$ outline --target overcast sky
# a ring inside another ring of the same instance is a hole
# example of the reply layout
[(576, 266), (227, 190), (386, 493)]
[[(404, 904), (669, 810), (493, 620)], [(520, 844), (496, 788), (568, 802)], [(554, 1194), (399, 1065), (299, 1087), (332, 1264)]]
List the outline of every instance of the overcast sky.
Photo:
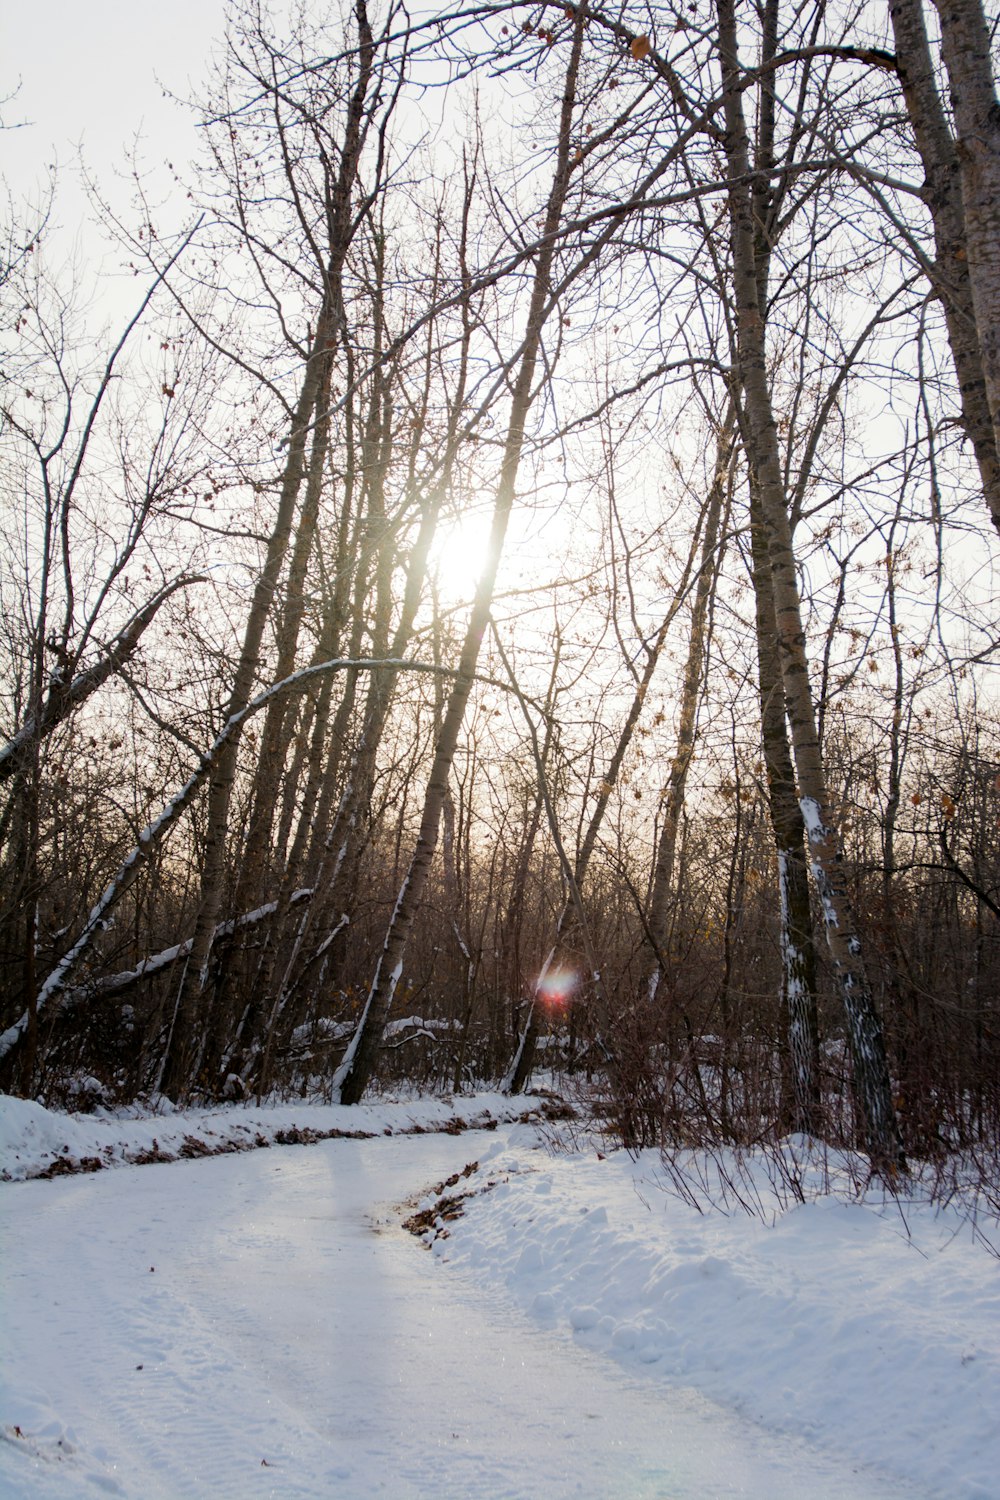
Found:
[[(42, 180), (46, 162), (59, 161), (65, 189), (69, 191), (78, 147), (82, 143), (88, 165), (102, 183), (109, 184), (114, 168), (121, 166), (124, 147), (142, 130), (147, 140), (145, 154), (151, 165), (169, 157), (179, 165), (193, 154), (194, 132), (182, 111), (163, 97), (163, 84), (182, 95), (202, 76), (211, 47), (223, 30), (224, 0), (0, 0), (0, 94), (9, 100), (3, 107), (4, 124), (20, 126), (0, 135), (0, 164), (16, 196), (23, 196)], [(64, 223), (78, 207), (70, 192), (59, 220)]]

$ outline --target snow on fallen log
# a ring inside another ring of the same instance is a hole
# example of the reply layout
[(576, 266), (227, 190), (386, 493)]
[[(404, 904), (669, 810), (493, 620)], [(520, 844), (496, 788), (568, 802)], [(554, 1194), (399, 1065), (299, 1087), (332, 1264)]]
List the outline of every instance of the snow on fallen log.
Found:
[[(61, 1009), (71, 1009), (85, 1001), (105, 998), (110, 995), (123, 993), (141, 981), (148, 979), (186, 958), (191, 949), (192, 939), (188, 938), (140, 961), (134, 968), (89, 981), (64, 993), (61, 1002)], [(277, 911), (279, 902), (272, 901), (240, 916), (216, 925), (213, 937), (213, 944), (219, 939), (251, 927), (265, 920)], [(303, 888), (293, 893), (289, 902), (290, 907), (310, 901), (314, 892), (310, 888)]]
[(358, 1139), (437, 1132), (460, 1134), (467, 1130), (493, 1130), (502, 1122), (532, 1123), (565, 1116), (570, 1107), (560, 1101), (544, 1099), (512, 1101), (492, 1091), (466, 1097), (427, 1098), (347, 1106), (303, 1102), (247, 1107), (241, 1104), (175, 1113), (164, 1101), (162, 1113), (131, 1106), (128, 1110), (69, 1113), (48, 1109), (34, 1101), (0, 1094), (0, 1181), (16, 1181), (92, 1172), (127, 1165), (142, 1165), (284, 1145), (312, 1144), (327, 1139)]

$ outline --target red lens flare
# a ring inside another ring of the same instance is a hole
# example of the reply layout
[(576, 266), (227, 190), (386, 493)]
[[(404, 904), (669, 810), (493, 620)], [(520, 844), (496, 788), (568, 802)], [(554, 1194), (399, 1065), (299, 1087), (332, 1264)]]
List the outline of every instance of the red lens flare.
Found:
[(564, 1007), (571, 998), (578, 984), (578, 975), (572, 970), (557, 968), (549, 971), (539, 978), (537, 989), (537, 995), (540, 1002), (549, 1008), (556, 1009)]

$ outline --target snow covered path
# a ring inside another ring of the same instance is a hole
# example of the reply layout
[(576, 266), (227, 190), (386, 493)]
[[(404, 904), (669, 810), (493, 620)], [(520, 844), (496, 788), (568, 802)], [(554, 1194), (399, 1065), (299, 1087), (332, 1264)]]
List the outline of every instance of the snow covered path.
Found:
[(142, 1500), (368, 1497), (516, 1500), (748, 1497), (752, 1500), (876, 1500), (923, 1495), (744, 1423), (653, 1374), (632, 1373), (525, 1317), (500, 1290), (483, 1290), (471, 1272), (442, 1267), (399, 1227), (399, 1202), (458, 1170), (497, 1137), (471, 1134), (349, 1141), (10, 1185), (2, 1189), (4, 1374), (0, 1421), (22, 1430), (0, 1443), (0, 1492), (9, 1500), (71, 1500), (111, 1493)]

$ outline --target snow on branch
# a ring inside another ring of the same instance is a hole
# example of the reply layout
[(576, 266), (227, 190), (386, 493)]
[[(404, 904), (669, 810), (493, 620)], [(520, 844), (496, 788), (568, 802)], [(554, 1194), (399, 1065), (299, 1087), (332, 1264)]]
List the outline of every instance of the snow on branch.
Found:
[[(70, 1009), (88, 1000), (105, 998), (111, 995), (123, 993), (136, 984), (172, 966), (189, 955), (193, 940), (188, 938), (142, 960), (133, 968), (80, 985), (63, 993), (60, 1008)], [(213, 936), (213, 942), (266, 920), (278, 910), (278, 901), (271, 901), (251, 911), (216, 925)], [(308, 902), (314, 894), (311, 888), (303, 888), (294, 892), (289, 901), (290, 906)]]

